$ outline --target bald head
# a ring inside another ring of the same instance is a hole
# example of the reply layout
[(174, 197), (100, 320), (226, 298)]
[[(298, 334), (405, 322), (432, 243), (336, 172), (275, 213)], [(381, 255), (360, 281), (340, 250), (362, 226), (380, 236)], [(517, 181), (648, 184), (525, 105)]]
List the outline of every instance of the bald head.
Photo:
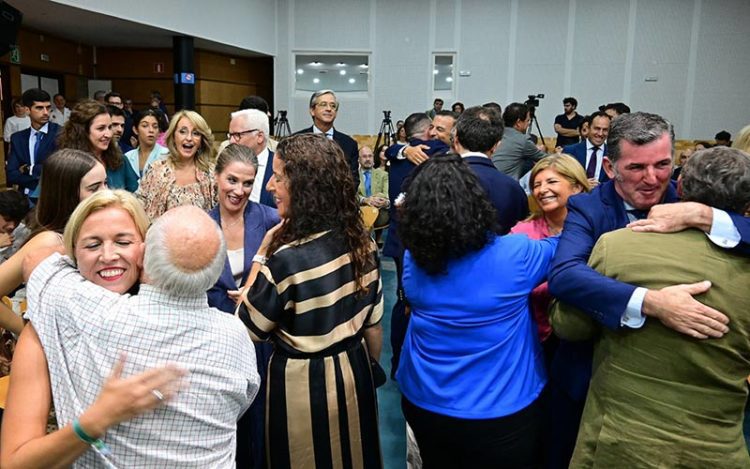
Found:
[(215, 284), (222, 270), (226, 256), (225, 242), (218, 226), (203, 210), (193, 206), (183, 206), (168, 211), (154, 222), (146, 235), (146, 250), (144, 258), (144, 268), (150, 283), (171, 294), (183, 296), (189, 295), (194, 296), (198, 291), (202, 294)]
[(373, 151), (370, 147), (365, 145), (365, 146), (360, 147), (359, 152), (359, 163), (361, 168), (367, 170), (373, 168), (374, 164), (374, 155)]

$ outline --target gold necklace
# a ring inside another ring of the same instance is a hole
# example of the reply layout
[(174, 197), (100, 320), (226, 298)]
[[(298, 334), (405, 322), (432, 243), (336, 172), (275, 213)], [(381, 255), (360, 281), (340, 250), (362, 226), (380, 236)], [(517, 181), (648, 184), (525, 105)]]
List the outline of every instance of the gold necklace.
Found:
[(241, 214), (234, 222), (226, 224), (225, 225), (223, 217), (222, 219), (222, 226), (225, 230), (230, 228), (236, 225), (241, 221), (243, 220), (243, 216)]

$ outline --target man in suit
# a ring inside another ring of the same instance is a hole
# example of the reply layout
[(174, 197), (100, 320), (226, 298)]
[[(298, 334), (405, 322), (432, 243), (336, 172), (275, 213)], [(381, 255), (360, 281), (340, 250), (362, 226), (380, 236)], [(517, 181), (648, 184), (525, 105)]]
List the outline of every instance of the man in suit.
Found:
[(359, 185), (358, 164), (358, 143), (348, 135), (336, 130), (333, 125), (336, 118), (339, 106), (335, 93), (331, 90), (320, 90), (312, 94), (309, 104), (309, 111), (313, 121), (313, 126), (301, 130), (295, 133), (306, 133), (325, 134), (327, 138), (331, 139), (338, 143), (343, 151), (345, 157), (349, 163), (355, 182), (355, 187)]
[(374, 228), (383, 227), (388, 224), (390, 203), (388, 196), (389, 189), (388, 184), (388, 173), (379, 168), (374, 168), (374, 151), (368, 146), (364, 146), (359, 149), (359, 176), (360, 182), (358, 188), (358, 197), (360, 205), (366, 205), (374, 207), (379, 210), (378, 216), (374, 223)]
[[(451, 111), (441, 110), (436, 113), (431, 122), (427, 135), (429, 140), (438, 140), (445, 144), (449, 149), (452, 144), (451, 139), (451, 132), (459, 115)], [(394, 155), (400, 158), (405, 158), (416, 166), (426, 161), (429, 157), (428, 153), (434, 154), (434, 150), (431, 145), (423, 144), (408, 145), (394, 144), (388, 150), (387, 156), (391, 159)]]
[[(709, 289), (709, 284), (672, 285), (658, 290), (638, 287), (601, 275), (586, 265), (594, 245), (603, 234), (623, 227), (646, 215), (657, 204), (678, 202), (678, 196), (670, 181), (674, 132), (671, 124), (658, 115), (643, 113), (624, 114), (613, 121), (609, 137), (609, 155), (604, 161), (605, 170), (612, 180), (599, 186), (590, 193), (573, 196), (568, 200), (568, 213), (549, 277), (549, 292), (559, 300), (581, 309), (611, 330), (623, 327), (636, 329), (644, 325), (646, 315), (659, 320), (667, 327), (696, 338), (721, 337), (726, 333), (728, 320), (724, 314), (699, 302), (692, 297)], [(591, 373), (592, 342), (561, 342), (550, 373), (551, 423), (547, 426), (551, 436), (549, 444), (551, 467), (567, 467), (572, 452)], [(709, 211), (710, 216), (690, 205), (676, 204), (676, 217), (686, 226), (697, 227), (708, 233), (711, 240), (721, 247), (737, 247), (747, 251), (750, 238), (750, 229), (733, 224), (727, 212), (695, 203)]]
[[(382, 255), (393, 258), (397, 271), (397, 299), (392, 311), (391, 320), (391, 332), (390, 339), (393, 352), (391, 371), (391, 376), (395, 377), (400, 357), (400, 353), (408, 323), (407, 301), (404, 294), (402, 280), (404, 248), (398, 235), (398, 220), (395, 203), (400, 193), (405, 189), (404, 184), (417, 164), (406, 158), (401, 150), (405, 148), (401, 145), (395, 144), (388, 148), (386, 154), (391, 164), (389, 173), (389, 200), (393, 202), (390, 209), (390, 221), (388, 229), (388, 233)], [(405, 121), (404, 127), (409, 141), (409, 147), (418, 147), (428, 158), (437, 155), (446, 153), (450, 151), (450, 146), (440, 140), (430, 138), (432, 122), (426, 113), (420, 112), (409, 115)]]
[(59, 125), (49, 121), (52, 107), (50, 95), (46, 91), (39, 89), (29, 89), (22, 94), (22, 102), (29, 110), (31, 128), (15, 133), (11, 138), (11, 148), (6, 167), (6, 172), (8, 184), (17, 184), (23, 193), (28, 194), (34, 190), (38, 184), (43, 164), (49, 155), (53, 153), (56, 148), (56, 136), (60, 129)]
[(529, 109), (525, 104), (517, 103), (511, 103), (506, 107), (503, 117), (505, 128), (503, 139), (501, 144), (492, 156), (492, 160), (497, 169), (501, 172), (508, 175), (518, 181), (538, 161), (548, 155), (544, 151), (538, 149), (526, 134), (531, 121)]
[(500, 143), (503, 135), (503, 122), (500, 115), (493, 109), (480, 106), (476, 106), (465, 110), (456, 122), (453, 143), (453, 149), (473, 171), (476, 175), (496, 210), (498, 222), (503, 234), (508, 233), (515, 224), (527, 217), (529, 212), (526, 194), (516, 180), (498, 171), (491, 162), (490, 157)]
[[(593, 374), (571, 467), (711, 467), (750, 467), (750, 460), (743, 435), (743, 416), (748, 392), (746, 379), (750, 371), (750, 296), (746, 293), (750, 280), (750, 258), (714, 245), (700, 230), (692, 229), (668, 235), (636, 233), (623, 228), (599, 237), (588, 264), (603, 275), (651, 289), (660, 289), (667, 285), (711, 280), (713, 287), (700, 300), (731, 317), (731, 331), (721, 341), (698, 341), (675, 332), (658, 321), (647, 319), (643, 327), (635, 332), (602, 328), (590, 317), (570, 306), (559, 303), (552, 310), (552, 324), (557, 334), (571, 340), (596, 338)], [(714, 148), (697, 153), (686, 165), (679, 188), (683, 199), (738, 213), (745, 213), (750, 207), (750, 155), (735, 149)]]
[(274, 154), (268, 147), (269, 124), (268, 117), (265, 113), (257, 109), (244, 109), (232, 113), (229, 127), (228, 138), (231, 143), (243, 145), (253, 150), (258, 160), (258, 166), (255, 180), (249, 199), (254, 202), (276, 208), (272, 194), (268, 192), (266, 188), (269, 180), (272, 175), (273, 160)]
[(611, 118), (603, 112), (599, 111), (589, 116), (590, 121), (586, 139), (576, 144), (565, 146), (563, 149), (563, 153), (571, 155), (579, 162), (586, 172), (588, 180), (592, 187), (595, 187), (602, 182), (606, 182), (609, 178), (604, 170), (604, 158), (607, 154), (607, 145), (606, 141), (609, 131)]

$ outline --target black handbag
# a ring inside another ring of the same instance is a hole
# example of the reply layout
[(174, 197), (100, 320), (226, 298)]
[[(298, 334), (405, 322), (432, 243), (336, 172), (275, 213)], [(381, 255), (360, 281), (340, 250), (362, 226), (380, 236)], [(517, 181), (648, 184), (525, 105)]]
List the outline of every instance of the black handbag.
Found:
[(377, 360), (371, 356), (369, 356), (372, 373), (374, 387), (378, 388), (385, 384), (387, 380), (387, 376), (384, 370)]

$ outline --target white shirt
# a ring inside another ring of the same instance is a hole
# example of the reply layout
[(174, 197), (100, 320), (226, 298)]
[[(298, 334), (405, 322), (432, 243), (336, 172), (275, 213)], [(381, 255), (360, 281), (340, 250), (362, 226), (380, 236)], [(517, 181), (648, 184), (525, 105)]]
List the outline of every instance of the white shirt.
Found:
[(42, 140), (48, 138), (49, 127), (49, 123), (45, 123), (39, 130), (35, 130), (32, 126), (30, 133), (29, 140), (29, 146), (30, 164), (28, 174), (32, 174), (33, 168), (35, 164), (35, 152), (34, 150), (37, 143), (37, 134), (39, 133), (43, 134)]
[[(603, 159), (604, 153), (604, 149), (605, 143), (599, 146), (596, 155), (597, 160), (596, 164), (596, 168), (594, 174), (594, 178), (598, 179), (600, 174), (602, 170)], [(594, 146), (587, 138), (586, 143), (586, 163), (584, 166), (584, 172), (588, 167), (591, 156), (592, 150)]]
[(264, 176), (268, 165), (269, 153), (269, 149), (265, 148), (257, 157), (258, 163), (258, 168), (256, 174), (255, 181), (250, 195), (248, 200), (258, 203), (260, 202), (260, 198), (263, 187)]
[(31, 126), (31, 122), (29, 116), (21, 117), (17, 117), (14, 115), (8, 118), (7, 117), (4, 127), (3, 137), (5, 142), (10, 142), (12, 134), (26, 129)]
[(328, 131), (324, 132), (320, 129), (316, 127), (318, 126), (312, 125), (313, 130), (313, 134), (325, 134), (327, 138), (332, 140), (333, 138), (334, 130), (332, 126)]
[(50, 120), (55, 123), (61, 126), (69, 119), (71, 110), (66, 107), (63, 108), (63, 111), (60, 111), (57, 107), (53, 106), (53, 108), (50, 114)]
[[(189, 371), (189, 387), (181, 390), (172, 401), (154, 410), (109, 428), (102, 439), (113, 452), (107, 459), (117, 468), (142, 467), (235, 468), (236, 421), (249, 406), (257, 393), (259, 384), (254, 347), (244, 326), (238, 318), (208, 306), (205, 292), (188, 297), (171, 296), (150, 285), (141, 285), (138, 296), (119, 295), (88, 282), (72, 267), (69, 258), (54, 254), (40, 264), (34, 271), (27, 285), (28, 310), (27, 315), (38, 334), (46, 355), (57, 419), (61, 428), (76, 418), (94, 402), (113, 366), (122, 352), (127, 354), (123, 377), (135, 375), (151, 367), (172, 363)], [(103, 456), (90, 449), (73, 464), (79, 468), (105, 467)]]

